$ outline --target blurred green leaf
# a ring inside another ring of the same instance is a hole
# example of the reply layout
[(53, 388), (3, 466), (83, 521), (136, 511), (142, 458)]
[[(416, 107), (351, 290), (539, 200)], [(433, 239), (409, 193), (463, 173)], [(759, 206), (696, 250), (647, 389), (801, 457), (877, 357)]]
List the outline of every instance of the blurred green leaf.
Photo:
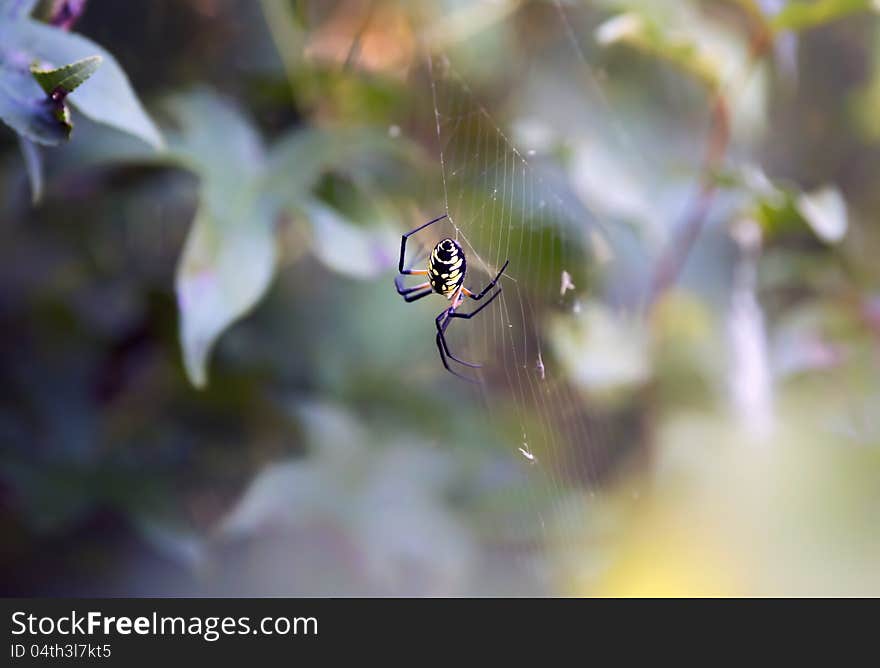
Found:
[(395, 237), (389, 230), (385, 235), (378, 230), (370, 230), (354, 225), (335, 210), (317, 201), (312, 201), (306, 208), (313, 232), (313, 251), (316, 257), (330, 269), (344, 275), (362, 279), (373, 278), (391, 267), (384, 249), (394, 246)]
[(755, 208), (755, 216), (765, 234), (771, 239), (787, 232), (795, 231), (802, 228), (803, 220), (796, 208), (793, 195), (785, 192), (781, 198), (757, 198)]
[(798, 195), (796, 202), (797, 209), (800, 214), (819, 238), (827, 243), (836, 243), (842, 240), (846, 233), (848, 225), (846, 202), (838, 189), (831, 187), (825, 187), (815, 191)]
[[(305, 535), (319, 527), (358, 548), (353, 553), (367, 588), (379, 586), (381, 591), (413, 591), (425, 594), (464, 591), (478, 553), (473, 534), (460, 515), (452, 511), (449, 490), (460, 477), (461, 461), (451, 457), (449, 451), (430, 448), (420, 443), (373, 443), (369, 431), (343, 406), (320, 402), (303, 402), (294, 409), (313, 456), (276, 463), (258, 474), (235, 506), (221, 521), (219, 538), (244, 540), (266, 534), (267, 530), (277, 534)], [(419, 573), (418, 583), (408, 583), (408, 574), (414, 571)]]
[(360, 167), (366, 167), (365, 162), (380, 156), (395, 156), (405, 159), (412, 158), (415, 150), (410, 144), (368, 128), (349, 128), (341, 127), (332, 129), (297, 129), (281, 137), (271, 148), (263, 188), (268, 195), (287, 207), (295, 209), (301, 206), (304, 197), (308, 195), (321, 175), (329, 171), (348, 171)]
[(172, 152), (201, 178), (200, 202), (178, 266), (176, 284), (179, 309), (181, 342), (186, 370), (194, 386), (203, 387), (207, 381), (206, 365), (209, 354), (219, 335), (254, 306), (266, 290), (273, 276), (276, 258), (274, 231), (275, 211), (265, 202), (261, 202), (257, 188), (264, 161), (264, 149), (255, 129), (231, 103), (208, 92), (204, 91), (173, 100), (172, 111), (181, 128), (180, 133), (172, 138)]
[(253, 188), (265, 165), (266, 155), (261, 137), (252, 123), (233, 102), (208, 89), (200, 89), (193, 92), (172, 98), (166, 105), (175, 127), (167, 132), (169, 139), (169, 153), (186, 167), (202, 177), (204, 187), (218, 191), (214, 194), (219, 198), (229, 198), (225, 205), (234, 203), (238, 192), (245, 186)]
[(803, 192), (793, 185), (781, 185), (773, 183), (761, 171), (753, 171), (744, 175), (740, 184), (751, 192), (754, 199), (754, 209), (753, 214), (766, 234), (772, 237), (787, 232), (794, 231), (806, 225), (813, 231), (820, 240), (830, 244), (838, 243), (845, 235), (848, 227), (848, 219), (846, 202), (837, 188), (827, 186), (808, 193)]
[(633, 11), (617, 15), (606, 21), (596, 29), (596, 40), (600, 45), (609, 46), (616, 44), (626, 44), (649, 55), (661, 58), (678, 67), (681, 71), (689, 73), (712, 89), (716, 88), (721, 80), (719, 67), (723, 64), (715, 60), (686, 35), (666, 30), (664, 26), (642, 13)]
[(209, 353), (220, 334), (252, 308), (266, 291), (274, 273), (276, 254), (272, 213), (259, 208), (253, 200), (243, 199), (240, 207), (226, 215), (215, 216), (216, 203), (203, 198), (189, 233), (177, 271), (176, 287), (180, 314), (180, 332), (186, 370), (194, 386), (204, 387), (207, 382), (206, 366)]
[(579, 312), (570, 317), (559, 317), (553, 321), (551, 337), (556, 354), (574, 382), (586, 390), (600, 397), (612, 398), (621, 391), (640, 386), (649, 380), (652, 374), (651, 360), (648, 348), (648, 333), (644, 328), (619, 317), (608, 308), (597, 302), (592, 302), (578, 308)]
[(180, 330), (186, 368), (191, 381), (200, 388), (207, 382), (206, 365), (212, 347), (221, 333), (255, 305), (267, 288), (275, 271), (276, 251), (275, 224), (283, 211), (312, 215), (316, 253), (319, 259), (335, 271), (361, 277), (372, 276), (385, 267), (384, 254), (378, 251), (391, 239), (357, 229), (328, 207), (315, 203), (310, 194), (321, 175), (330, 169), (343, 168), (381, 151), (399, 151), (400, 144), (369, 130), (329, 132), (307, 129), (294, 131), (282, 138), (268, 155), (255, 127), (234, 105), (206, 90), (174, 99), (169, 107), (180, 129), (169, 133), (170, 157), (198, 175), (201, 180), (200, 204), (178, 268), (177, 289), (181, 318)]
[(54, 69), (44, 69), (32, 67), (31, 72), (35, 79), (47, 95), (52, 95), (59, 90), (65, 94), (69, 94), (75, 90), (93, 75), (100, 65), (102, 60), (101, 56), (97, 55), (88, 57), (65, 66)]
[(804, 30), (816, 27), (839, 19), (858, 12), (871, 11), (876, 10), (876, 3), (871, 0), (818, 0), (806, 2), (801, 0), (792, 0), (773, 18), (772, 23), (777, 30)]

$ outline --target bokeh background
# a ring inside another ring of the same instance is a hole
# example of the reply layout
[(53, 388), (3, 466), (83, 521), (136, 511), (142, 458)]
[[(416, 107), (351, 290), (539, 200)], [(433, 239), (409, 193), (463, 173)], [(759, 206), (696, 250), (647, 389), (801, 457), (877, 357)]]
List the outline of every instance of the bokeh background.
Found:
[[(41, 151), (45, 188), (36, 204), (15, 133), (0, 125), (0, 583), (10, 595), (875, 595), (880, 593), (880, 236), (876, 224), (880, 86), (880, 29), (872, 2), (755, 0), (506, 0), (374, 1), (88, 0), (63, 26), (92, 39), (116, 57), (165, 140), (161, 150), (76, 112), (71, 142)], [(464, 193), (482, 216), (479, 228), (462, 214), (456, 222), (476, 252), (498, 267), (499, 231), (535, 215), (544, 196), (560, 211), (513, 254), (503, 311), (528, 303), (530, 331), (495, 336), (501, 316), (451, 337), (463, 357), (486, 361), (482, 387), (461, 383), (442, 370), (433, 339), (439, 296), (408, 306), (392, 290), (400, 234), (452, 207)], [(479, 170), (487, 149), (457, 146), (473, 134), (498, 156), (517, 155), (529, 164), (519, 177)], [(489, 182), (526, 188), (534, 197), (496, 211)], [(541, 359), (511, 358), (519, 337), (541, 350)], [(57, 21), (57, 2), (40, 2), (34, 16)], [(511, 391), (512, 377), (539, 389), (530, 395)], [(570, 282), (556, 270), (562, 244)]]

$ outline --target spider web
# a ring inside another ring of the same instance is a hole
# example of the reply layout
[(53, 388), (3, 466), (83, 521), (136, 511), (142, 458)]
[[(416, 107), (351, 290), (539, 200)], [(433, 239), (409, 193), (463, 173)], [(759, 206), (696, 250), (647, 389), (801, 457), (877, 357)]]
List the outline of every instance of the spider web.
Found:
[[(607, 221), (566, 190), (534, 150), (517, 147), (444, 54), (427, 58), (442, 180), (442, 191), (448, 222), (469, 258), (468, 288), (479, 291), (509, 258), (511, 263), (500, 282), (504, 289), (497, 301), (465, 326), (451, 327), (448, 333), (451, 348), (466, 359), (484, 361), (479, 389), (491, 422), (527, 468), (527, 493), (534, 505), (538, 541), (552, 540), (559, 548), (576, 550), (581, 527), (580, 504), (570, 501), (590, 492), (606, 468), (616, 439), (606, 418), (592, 411), (582, 392), (569, 380), (552, 347), (552, 328), (577, 317), (598, 273), (614, 256)], [(540, 489), (551, 499), (552, 526), (540, 513), (548, 505), (537, 500)], [(564, 16), (560, 14), (581, 63), (591, 72)], [(619, 127), (614, 131), (625, 141), (627, 135)]]

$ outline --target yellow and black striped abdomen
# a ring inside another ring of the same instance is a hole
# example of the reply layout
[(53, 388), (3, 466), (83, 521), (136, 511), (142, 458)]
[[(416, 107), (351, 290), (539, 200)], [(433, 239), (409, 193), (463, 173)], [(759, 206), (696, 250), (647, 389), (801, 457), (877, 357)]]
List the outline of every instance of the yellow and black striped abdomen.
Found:
[(449, 298), (460, 288), (464, 280), (466, 269), (466, 261), (464, 253), (460, 245), (451, 239), (447, 238), (438, 243), (431, 254), (428, 266), (428, 274), (431, 285), (434, 291)]

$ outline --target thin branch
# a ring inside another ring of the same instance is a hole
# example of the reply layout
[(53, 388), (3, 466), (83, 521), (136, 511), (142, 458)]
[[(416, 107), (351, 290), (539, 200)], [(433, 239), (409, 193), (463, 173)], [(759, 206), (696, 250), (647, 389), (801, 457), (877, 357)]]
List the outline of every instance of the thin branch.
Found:
[[(646, 310), (650, 311), (659, 298), (676, 282), (703, 228), (718, 190), (715, 176), (725, 159), (731, 139), (731, 128), (730, 107), (723, 87), (719, 85), (713, 95), (711, 110), (711, 123), (700, 183), (684, 221), (659, 260), (649, 288)], [(749, 26), (750, 37), (748, 65), (743, 74), (743, 79), (748, 79), (754, 66), (773, 45), (772, 35), (762, 23)]]
[(362, 39), (373, 18), (375, 6), (375, 2), (370, 2), (365, 16), (361, 24), (359, 29), (355, 35), (342, 67), (343, 71), (349, 71), (359, 55)]
[(729, 145), (731, 128), (729, 110), (726, 98), (719, 92), (715, 96), (712, 106), (712, 119), (701, 181), (685, 220), (658, 262), (651, 284), (647, 306), (649, 311), (656, 302), (676, 281), (687, 259), (701, 232), (717, 193), (715, 174), (723, 161)]

